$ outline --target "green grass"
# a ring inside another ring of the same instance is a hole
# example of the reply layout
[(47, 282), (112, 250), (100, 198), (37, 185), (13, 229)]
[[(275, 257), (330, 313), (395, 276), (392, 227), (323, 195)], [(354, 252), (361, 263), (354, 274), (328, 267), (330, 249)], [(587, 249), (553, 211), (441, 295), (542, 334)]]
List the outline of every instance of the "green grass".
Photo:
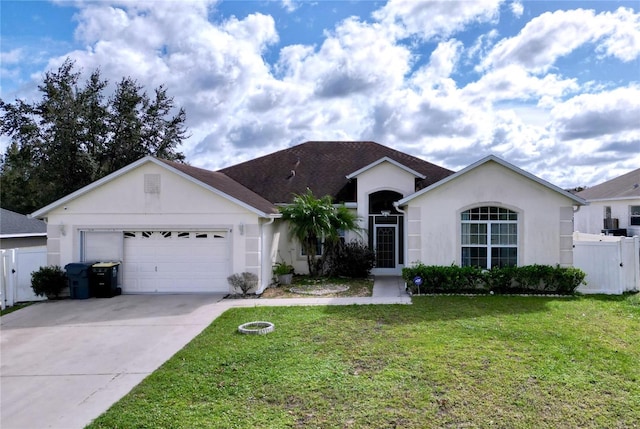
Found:
[[(226, 312), (193, 341), (92, 424), (90, 428), (521, 428), (640, 428), (640, 300), (637, 295), (622, 297), (586, 297), (560, 298), (487, 296), (477, 297), (416, 297), (412, 306), (378, 306), (259, 308), (237, 309)], [(238, 324), (263, 319), (275, 323), (276, 331), (264, 336), (241, 335), (236, 332)]]
[(6, 307), (5, 309), (0, 311), (0, 316), (3, 316), (26, 307), (34, 303), (32, 302), (26, 302), (24, 303), (14, 304), (14, 305), (10, 307)]

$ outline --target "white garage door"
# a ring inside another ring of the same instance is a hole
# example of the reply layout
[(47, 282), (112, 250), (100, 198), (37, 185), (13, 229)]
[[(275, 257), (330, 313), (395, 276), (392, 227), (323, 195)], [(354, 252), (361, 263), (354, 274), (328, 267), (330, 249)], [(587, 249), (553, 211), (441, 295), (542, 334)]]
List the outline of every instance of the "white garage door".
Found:
[(227, 281), (230, 251), (227, 231), (190, 232), (178, 231), (125, 231), (124, 236), (124, 260), (122, 268), (123, 280), (122, 280), (123, 293), (226, 293), (230, 290)]

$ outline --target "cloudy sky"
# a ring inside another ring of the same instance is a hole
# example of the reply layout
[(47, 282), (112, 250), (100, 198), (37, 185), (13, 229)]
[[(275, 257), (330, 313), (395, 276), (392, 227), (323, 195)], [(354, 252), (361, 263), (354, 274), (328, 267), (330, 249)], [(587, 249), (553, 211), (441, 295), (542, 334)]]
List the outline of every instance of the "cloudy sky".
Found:
[(1, 1), (1, 99), (32, 98), (45, 70), (55, 69), (69, 56), (87, 73), (98, 67), (111, 83), (130, 75), (149, 91), (164, 83), (177, 104), (185, 108), (190, 137), (181, 148), (190, 164), (213, 170), (310, 140), (373, 140), (456, 171), (491, 153), (560, 186), (592, 185), (640, 167), (640, 1), (535, 1), (505, 0), (431, 1), (415, 0), (383, 1), (266, 0), (246, 1), (5, 1)]

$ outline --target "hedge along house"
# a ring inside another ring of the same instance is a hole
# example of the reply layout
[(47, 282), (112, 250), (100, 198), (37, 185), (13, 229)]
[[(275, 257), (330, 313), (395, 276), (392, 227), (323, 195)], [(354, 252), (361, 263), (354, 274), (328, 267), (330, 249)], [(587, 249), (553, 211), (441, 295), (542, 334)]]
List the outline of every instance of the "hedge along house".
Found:
[(572, 265), (573, 208), (584, 201), (495, 157), (489, 157), (457, 173), (374, 142), (308, 142), (214, 172), (150, 157), (144, 158), (35, 212), (32, 216), (47, 219), (48, 264), (64, 265), (70, 262), (115, 260), (122, 262), (120, 282), (124, 293), (177, 293), (230, 292), (226, 276), (246, 271), (259, 275), (258, 293), (271, 284), (271, 268), (278, 260), (292, 264), (299, 273), (307, 272), (306, 258), (299, 243), (290, 238), (287, 224), (280, 219), (277, 206), (291, 203), (294, 196), (310, 190), (318, 197), (330, 195), (336, 203), (343, 203), (358, 214), (364, 234), (348, 233), (344, 240), (361, 239), (377, 253), (374, 274), (399, 274), (403, 266), (418, 261), (428, 264), (522, 265), (531, 263)]

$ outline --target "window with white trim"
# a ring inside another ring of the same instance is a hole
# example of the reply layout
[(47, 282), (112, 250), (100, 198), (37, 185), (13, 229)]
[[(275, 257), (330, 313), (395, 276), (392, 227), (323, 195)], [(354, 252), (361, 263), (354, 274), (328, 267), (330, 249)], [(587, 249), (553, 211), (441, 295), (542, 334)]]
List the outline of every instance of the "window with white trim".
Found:
[(501, 207), (486, 206), (471, 209), (461, 213), (461, 266), (475, 266), (488, 269), (495, 267), (513, 266), (517, 265), (518, 244), (518, 213)]
[(630, 218), (629, 225), (637, 226), (640, 225), (640, 206), (630, 206)]

